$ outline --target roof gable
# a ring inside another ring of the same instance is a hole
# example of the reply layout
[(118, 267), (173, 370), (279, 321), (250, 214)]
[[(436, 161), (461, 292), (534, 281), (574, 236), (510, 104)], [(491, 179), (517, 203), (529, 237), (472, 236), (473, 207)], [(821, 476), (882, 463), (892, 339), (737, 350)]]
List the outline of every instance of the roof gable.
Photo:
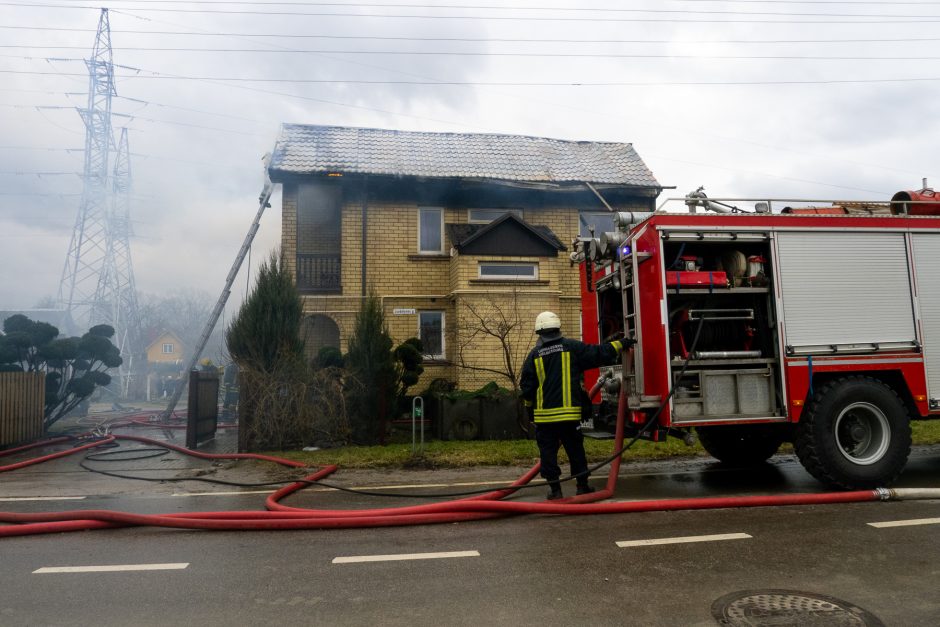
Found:
[(148, 350), (155, 345), (159, 343), (163, 343), (167, 339), (171, 339), (175, 340), (178, 345), (182, 348), (183, 342), (177, 335), (171, 331), (165, 330), (160, 333), (151, 343), (147, 345), (146, 350)]
[(585, 182), (646, 188), (659, 191), (661, 186), (630, 143), (573, 141), (513, 135), (415, 132), (381, 129), (293, 124), (283, 124), (272, 156), (270, 168), (272, 176), (296, 174), (335, 173), (423, 177), (485, 179), (537, 183)]
[(532, 225), (512, 213), (508, 213), (485, 225), (465, 224), (451, 224), (447, 225), (455, 249), (461, 254), (474, 255), (556, 257), (559, 250), (565, 250), (564, 246), (547, 226)]

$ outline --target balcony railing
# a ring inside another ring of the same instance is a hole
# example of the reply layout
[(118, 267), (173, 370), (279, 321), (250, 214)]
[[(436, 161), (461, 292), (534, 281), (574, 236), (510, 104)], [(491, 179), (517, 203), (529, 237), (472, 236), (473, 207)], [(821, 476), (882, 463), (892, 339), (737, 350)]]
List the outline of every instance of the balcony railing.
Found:
[(341, 292), (341, 257), (337, 254), (297, 254), (297, 286), (300, 291), (309, 292)]

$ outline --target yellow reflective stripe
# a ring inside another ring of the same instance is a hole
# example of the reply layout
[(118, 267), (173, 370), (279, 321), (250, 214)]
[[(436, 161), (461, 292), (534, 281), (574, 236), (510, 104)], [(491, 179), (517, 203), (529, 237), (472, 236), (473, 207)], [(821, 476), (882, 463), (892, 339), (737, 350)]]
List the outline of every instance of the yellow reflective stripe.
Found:
[(550, 416), (557, 415), (567, 414), (575, 412), (580, 412), (580, 408), (572, 407), (560, 407), (562, 408), (544, 409), (538, 410), (538, 415)]
[(623, 346), (622, 342), (618, 341), (613, 341), (611, 343), (617, 351), (618, 353), (622, 351)]
[(562, 405), (565, 407), (571, 407), (571, 388), (570, 365), (570, 353), (566, 352), (562, 352)]
[(535, 418), (535, 422), (538, 423), (559, 422), (566, 421), (580, 420), (581, 414), (579, 409), (573, 410), (568, 408), (567, 413), (544, 415), (543, 413), (536, 411)]
[(526, 407), (530, 407), (534, 404), (530, 401), (525, 399), (523, 399), (523, 405)]
[(545, 379), (545, 373), (543, 359), (540, 357), (535, 359), (535, 365), (538, 381), (538, 386), (536, 398), (536, 409), (542, 409), (544, 400), (543, 395), (543, 387)]

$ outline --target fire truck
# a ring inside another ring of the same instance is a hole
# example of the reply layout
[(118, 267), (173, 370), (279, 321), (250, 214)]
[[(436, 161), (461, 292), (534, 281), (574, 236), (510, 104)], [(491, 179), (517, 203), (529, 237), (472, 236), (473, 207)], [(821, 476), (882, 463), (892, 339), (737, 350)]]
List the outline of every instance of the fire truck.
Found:
[[(922, 190), (897, 193), (889, 203), (858, 202), (808, 205), (793, 200), (711, 199), (699, 189), (680, 200), (682, 211), (616, 212), (616, 230), (578, 239), (572, 259), (581, 262), (583, 327), (587, 339), (631, 338), (637, 342), (618, 366), (600, 369), (600, 404), (596, 411), (595, 427), (612, 426), (621, 412), (628, 434), (659, 442), (672, 435), (689, 440), (694, 432), (707, 452), (725, 463), (743, 465), (765, 462), (785, 442), (791, 442), (804, 468), (823, 483), (845, 489), (880, 487), (894, 482), (905, 466), (911, 447), (911, 420), (940, 418), (940, 195), (925, 186)], [(739, 209), (740, 203), (755, 203), (752, 209)]]

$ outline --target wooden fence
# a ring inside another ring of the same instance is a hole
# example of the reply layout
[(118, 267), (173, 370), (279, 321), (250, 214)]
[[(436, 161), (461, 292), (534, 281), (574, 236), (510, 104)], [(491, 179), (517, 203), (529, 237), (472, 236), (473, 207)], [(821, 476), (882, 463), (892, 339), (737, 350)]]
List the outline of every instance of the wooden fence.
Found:
[(0, 447), (35, 439), (41, 436), (43, 432), (44, 393), (45, 374), (41, 372), (0, 372)]

